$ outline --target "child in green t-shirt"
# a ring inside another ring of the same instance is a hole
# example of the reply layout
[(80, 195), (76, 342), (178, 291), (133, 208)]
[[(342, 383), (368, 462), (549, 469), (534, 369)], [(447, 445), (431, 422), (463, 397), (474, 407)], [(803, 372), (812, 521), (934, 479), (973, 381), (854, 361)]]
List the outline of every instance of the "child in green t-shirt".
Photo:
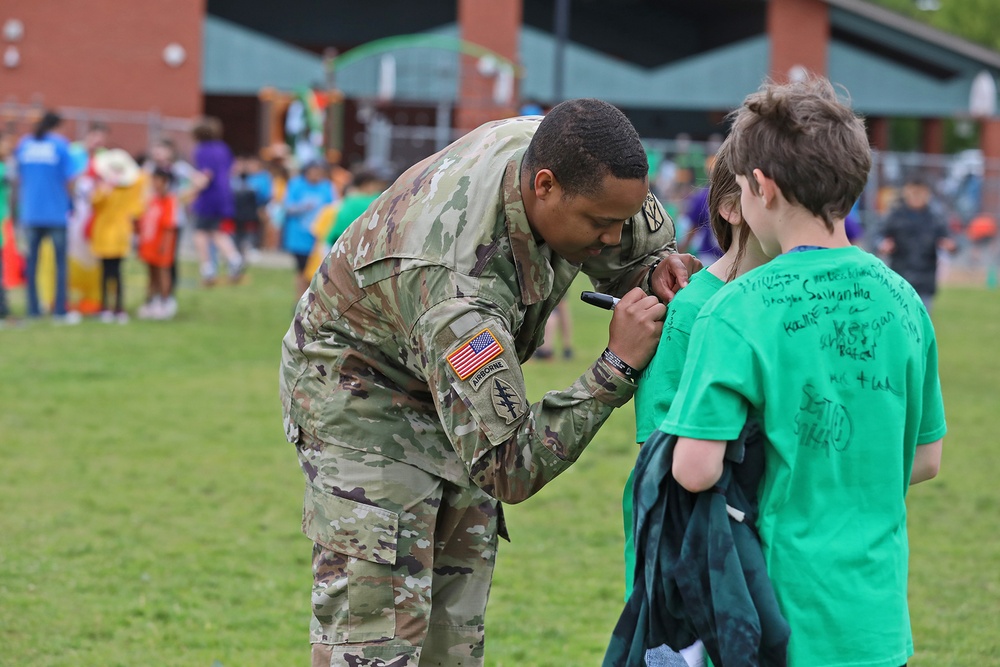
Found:
[[(689, 343), (691, 328), (702, 307), (724, 284), (769, 260), (740, 214), (740, 190), (729, 164), (727, 140), (720, 146), (711, 172), (708, 205), (711, 230), (724, 254), (708, 268), (692, 275), (688, 284), (670, 303), (657, 351), (642, 373), (634, 399), (636, 418), (636, 440), (641, 446), (665, 417), (676, 395)], [(636, 562), (633, 529), (633, 492), (635, 471), (633, 470), (626, 483), (623, 494), (623, 516), (625, 544), (626, 601), (631, 596)], [(690, 664), (699, 664), (702, 652), (700, 642), (682, 652)]]
[(329, 231), (325, 240), (327, 247), (334, 245), (350, 224), (364, 213), (367, 209), (381, 194), (387, 186), (387, 179), (372, 171), (360, 171), (354, 176), (349, 190), (342, 201), (334, 222)]
[[(717, 152), (711, 174), (708, 206), (711, 230), (724, 253), (722, 257), (706, 269), (693, 274), (689, 282), (670, 303), (657, 350), (647, 367), (643, 370), (634, 398), (636, 421), (636, 441), (641, 445), (665, 418), (676, 395), (688, 347), (691, 329), (702, 307), (724, 284), (769, 260), (740, 214), (740, 189), (729, 166), (728, 142), (724, 142)], [(635, 563), (632, 529), (633, 521), (632, 511), (633, 471), (626, 484), (623, 496), (623, 513), (625, 536), (626, 600), (631, 593)]]
[(757, 418), (766, 436), (764, 477), (760, 485), (758, 530), (770, 580), (791, 630), (788, 665), (900, 667), (913, 652), (906, 598), (908, 557), (905, 498), (908, 486), (937, 475), (946, 427), (938, 377), (936, 337), (925, 308), (912, 287), (873, 256), (849, 244), (843, 221), (865, 184), (872, 160), (863, 123), (838, 98), (829, 82), (819, 79), (784, 85), (769, 85), (748, 97), (734, 116), (728, 157), (741, 189), (741, 212), (771, 261), (726, 285), (702, 308), (691, 334), (691, 344), (676, 399), (660, 429), (678, 435), (672, 470), (675, 480), (692, 492), (709, 491), (721, 476), (726, 441), (738, 436), (748, 416)]

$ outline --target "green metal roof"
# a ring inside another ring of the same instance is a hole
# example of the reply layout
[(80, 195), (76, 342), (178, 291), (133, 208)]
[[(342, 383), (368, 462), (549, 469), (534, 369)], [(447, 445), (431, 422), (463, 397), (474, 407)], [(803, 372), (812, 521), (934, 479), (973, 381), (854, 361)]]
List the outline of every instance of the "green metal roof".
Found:
[(264, 86), (289, 90), (324, 80), (324, 68), (322, 58), (312, 53), (211, 15), (205, 17), (203, 40), (202, 83), (203, 93), (209, 95), (256, 95)]
[(887, 59), (866, 52), (852, 45), (835, 42), (829, 48), (828, 78), (832, 81), (845, 87), (850, 95), (853, 108), (863, 115), (899, 117), (949, 117), (967, 115), (969, 107), (969, 98), (974, 72), (969, 72), (944, 80), (924, 74)]
[(844, 86), (850, 92), (854, 108), (863, 114), (899, 117), (950, 117), (968, 115), (972, 81), (978, 73), (985, 71), (1000, 80), (1000, 54), (957, 37), (916, 22), (876, 6), (854, 0), (826, 0), (830, 6), (830, 18), (833, 35), (828, 54), (828, 75), (831, 80)]
[[(984, 66), (984, 62), (947, 49), (939, 43), (928, 44), (910, 35), (832, 7), (835, 26), (881, 44), (884, 49), (912, 56), (915, 47), (918, 55), (938, 66), (929, 73), (919, 68), (919, 62), (907, 62), (834, 38), (828, 46), (828, 77), (846, 88), (855, 109), (861, 114), (887, 116), (947, 117), (966, 114), (972, 78), (985, 68), (1000, 79), (1000, 71)], [(686, 110), (725, 110), (737, 107), (747, 94), (757, 89), (769, 74), (769, 39), (763, 34), (656, 68), (645, 68), (613, 58), (594, 50), (570, 42), (566, 47), (565, 97), (598, 97), (623, 107)], [(555, 39), (549, 34), (530, 27), (521, 28), (520, 57), (523, 68), (521, 97), (552, 103)], [(457, 59), (447, 67), (437, 67), (440, 77), (431, 82), (414, 80), (409, 86), (400, 68), (397, 97), (409, 100), (454, 100), (457, 88)], [(373, 97), (377, 83), (377, 63), (373, 59), (364, 69), (345, 67), (336, 80), (348, 96)], [(456, 36), (458, 27), (450, 24), (434, 32)], [(941, 77), (940, 70), (949, 69), (949, 76)]]
[[(973, 78), (984, 69), (1000, 80), (1000, 55), (938, 31), (928, 31), (890, 13), (857, 10), (857, 0), (829, 0), (833, 34), (828, 53), (828, 77), (846, 88), (857, 112), (870, 115), (932, 117), (965, 115)], [(727, 110), (735, 107), (767, 77), (769, 68), (769, 40), (763, 34), (649, 69), (571, 42), (565, 46), (565, 97), (598, 97), (623, 107), (686, 110)], [(345, 52), (337, 59), (336, 84), (349, 98), (377, 97), (379, 74), (385, 55), (394, 55), (395, 100), (433, 104), (455, 100), (458, 88), (459, 54), (483, 55), (458, 38), (459, 27), (453, 23), (420, 35), (382, 39)], [(319, 56), (210, 15), (205, 21), (204, 93), (253, 95), (266, 86), (290, 89), (324, 79), (323, 61)], [(556, 43), (552, 34), (524, 25), (520, 34), (521, 97), (552, 103)]]
[[(565, 97), (598, 97), (619, 106), (686, 110), (701, 109), (728, 109), (739, 105), (746, 94), (756, 90), (767, 73), (768, 45), (766, 37), (761, 35), (656, 68), (645, 68), (611, 58), (597, 51), (569, 43), (565, 53), (566, 73), (565, 80)], [(522, 84), (522, 97), (552, 102), (554, 70), (551, 64), (555, 56), (555, 41), (551, 35), (532, 28), (524, 28), (521, 33), (521, 58), (526, 72)]]
[[(767, 39), (759, 36), (658, 68), (649, 69), (615, 59), (592, 49), (571, 43), (566, 46), (565, 97), (598, 97), (621, 106), (686, 109), (725, 109), (738, 105), (745, 95), (758, 87), (767, 70)], [(401, 100), (454, 101), (457, 89), (458, 60), (455, 51), (436, 48), (434, 43), (405, 44), (396, 54), (396, 98)], [(521, 96), (551, 103), (555, 41), (551, 35), (530, 27), (522, 27), (520, 38)], [(349, 97), (374, 97), (377, 93), (379, 57), (392, 52), (381, 49), (367, 57), (354, 57), (355, 50), (347, 51), (337, 60), (337, 86)], [(457, 39), (458, 27), (453, 23), (432, 32), (436, 36)]]

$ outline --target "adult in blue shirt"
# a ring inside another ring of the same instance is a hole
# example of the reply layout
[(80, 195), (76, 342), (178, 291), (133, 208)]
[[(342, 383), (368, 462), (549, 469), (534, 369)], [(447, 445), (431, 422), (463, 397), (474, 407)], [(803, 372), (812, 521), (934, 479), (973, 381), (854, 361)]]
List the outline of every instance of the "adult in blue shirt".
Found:
[(51, 239), (55, 251), (56, 269), (56, 293), (52, 314), (58, 318), (65, 319), (67, 314), (67, 224), (71, 206), (71, 186), (75, 171), (68, 140), (53, 131), (62, 123), (59, 115), (49, 110), (38, 122), (33, 133), (22, 138), (15, 150), (18, 178), (18, 219), (26, 234), (29, 249), (27, 263), (27, 317), (38, 317), (41, 313), (38, 296), (36, 272), (41, 242), (46, 237)]
[(288, 185), (285, 201), (285, 219), (283, 229), (283, 246), (295, 259), (297, 271), (296, 288), (298, 297), (306, 290), (312, 276), (305, 276), (304, 272), (315, 241), (312, 227), (317, 215), (322, 208), (334, 202), (336, 195), (325, 164), (318, 161), (313, 161), (304, 166), (303, 173), (291, 179)]

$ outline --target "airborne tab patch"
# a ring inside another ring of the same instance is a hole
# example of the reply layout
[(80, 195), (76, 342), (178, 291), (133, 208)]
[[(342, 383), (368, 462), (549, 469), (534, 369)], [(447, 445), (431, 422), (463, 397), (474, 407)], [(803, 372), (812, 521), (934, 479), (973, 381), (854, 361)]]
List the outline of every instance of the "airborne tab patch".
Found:
[(464, 380), (503, 352), (503, 347), (488, 328), (483, 330), (448, 355), (447, 361), (458, 376), (460, 380)]
[(494, 374), (503, 370), (508, 370), (509, 366), (503, 358), (499, 358), (489, 362), (484, 366), (475, 372), (469, 379), (469, 384), (474, 391), (478, 391), (486, 380)]

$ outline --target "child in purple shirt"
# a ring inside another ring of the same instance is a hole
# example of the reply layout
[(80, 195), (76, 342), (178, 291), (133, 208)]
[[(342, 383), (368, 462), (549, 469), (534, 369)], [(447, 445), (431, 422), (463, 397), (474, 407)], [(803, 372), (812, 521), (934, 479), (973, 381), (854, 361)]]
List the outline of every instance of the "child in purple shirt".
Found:
[(227, 262), (229, 279), (233, 282), (238, 282), (244, 270), (244, 262), (230, 235), (219, 229), (223, 220), (233, 218), (234, 204), (230, 183), (230, 173), (233, 161), (232, 153), (222, 139), (222, 125), (218, 119), (209, 117), (202, 120), (192, 131), (197, 144), (194, 153), (194, 166), (202, 176), (194, 185), (199, 191), (191, 206), (194, 217), (194, 243), (199, 256), (203, 285), (210, 286), (216, 282), (216, 265), (211, 253), (212, 244)]

